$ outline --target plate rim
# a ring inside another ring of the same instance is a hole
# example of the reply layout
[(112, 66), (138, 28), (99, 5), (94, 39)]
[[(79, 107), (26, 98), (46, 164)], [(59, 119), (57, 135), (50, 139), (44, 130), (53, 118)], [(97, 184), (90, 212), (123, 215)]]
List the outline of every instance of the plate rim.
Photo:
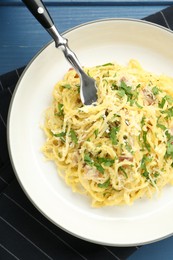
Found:
[[(16, 85), (12, 96), (11, 99), (8, 111), (7, 120), (7, 146), (10, 160), (13, 170), (13, 171), (18, 182), (23, 191), (29, 200), (40, 213), (47, 219), (52, 223), (59, 228), (60, 228), (71, 235), (72, 235), (80, 239), (97, 244), (109, 246), (113, 246), (124, 247), (130, 246), (144, 245), (159, 241), (168, 237), (172, 236), (173, 232), (169, 234), (155, 239), (147, 240), (146, 242), (132, 243), (126, 243), (122, 244), (106, 242), (96, 241), (96, 240), (84, 237), (69, 230), (57, 223), (42, 210), (35, 202), (31, 197), (27, 190), (25, 188), (19, 176), (13, 159), (10, 141), (10, 120), (13, 107), (13, 105), (15, 98), (17, 92), (20, 87), (20, 84), (24, 76), (25, 75), (32, 64), (41, 53), (50, 45), (55, 41), (51, 40), (40, 49), (33, 57), (26, 66), (19, 79)], [(60, 34), (63, 36), (79, 28), (81, 28), (92, 24), (96, 24), (102, 22), (117, 21), (126, 21), (133, 22), (142, 23), (146, 24), (150, 26), (157, 27), (172, 34), (173, 36), (173, 31), (170, 29), (158, 24), (149, 21), (131, 18), (103, 18), (82, 23), (67, 30)]]

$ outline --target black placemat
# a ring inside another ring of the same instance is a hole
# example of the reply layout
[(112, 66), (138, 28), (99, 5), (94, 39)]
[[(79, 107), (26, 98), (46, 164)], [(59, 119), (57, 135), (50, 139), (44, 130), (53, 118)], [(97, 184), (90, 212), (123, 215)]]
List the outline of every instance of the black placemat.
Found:
[[(82, 259), (97, 259), (101, 260), (110, 259), (125, 259), (135, 251), (139, 247), (111, 247), (94, 244), (77, 238), (65, 232), (47, 220), (31, 203), (23, 192), (18, 183), (12, 169), (8, 154), (6, 138), (6, 130), (7, 116), (10, 100), (16, 84), (24, 68), (21, 68), (1, 76), (0, 77), (0, 260), (13, 259), (22, 259), (26, 260), (43, 259), (69, 259), (73, 260)], [(143, 19), (154, 22), (173, 30), (173, 6)]]

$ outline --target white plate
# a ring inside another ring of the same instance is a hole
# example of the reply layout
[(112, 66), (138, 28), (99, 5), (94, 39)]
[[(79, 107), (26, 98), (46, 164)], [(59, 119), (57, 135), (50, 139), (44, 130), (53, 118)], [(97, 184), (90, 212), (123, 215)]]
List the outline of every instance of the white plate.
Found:
[[(45, 161), (40, 149), (46, 139), (39, 125), (43, 122), (43, 111), (50, 105), (52, 97), (52, 91), (56, 82), (61, 79), (66, 72), (70, 67), (60, 50), (55, 49), (54, 43), (51, 43), (40, 52), (32, 61), (28, 66), (19, 82), (12, 100), (8, 121), (8, 139), (11, 158), (16, 175), (23, 189), (35, 206), (51, 221), (63, 229), (81, 238), (97, 243), (120, 246), (138, 245), (151, 242), (163, 238), (172, 234), (173, 230), (173, 187), (166, 187), (159, 198), (156, 197), (151, 200), (142, 199), (135, 202), (133, 206), (111, 207), (106, 207), (99, 209), (91, 208), (89, 199), (81, 195), (72, 192), (70, 187), (67, 187), (56, 171), (54, 163)], [(155, 25), (141, 21), (125, 19), (109, 19), (88, 23), (75, 28), (65, 33), (64, 36), (69, 39), (70, 48), (75, 51), (80, 60), (82, 65), (91, 66), (105, 63), (115, 61), (122, 64), (127, 64), (128, 60), (132, 58), (139, 60), (145, 69), (157, 73), (165, 73), (173, 77), (173, 35), (170, 31)]]

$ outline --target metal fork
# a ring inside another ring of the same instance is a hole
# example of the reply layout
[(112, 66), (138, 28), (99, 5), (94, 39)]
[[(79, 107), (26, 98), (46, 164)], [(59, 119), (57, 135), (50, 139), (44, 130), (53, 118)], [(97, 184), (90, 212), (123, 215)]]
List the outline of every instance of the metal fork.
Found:
[(75, 54), (68, 46), (68, 40), (60, 35), (60, 34), (56, 28), (52, 19), (45, 6), (41, 0), (22, 0), (27, 7), (33, 15), (38, 21), (48, 32), (54, 40), (55, 42), (55, 46), (63, 51), (65, 57), (72, 66), (76, 71), (78, 74), (80, 78), (80, 96), (82, 103), (86, 105), (90, 105), (95, 102), (97, 101), (97, 88), (95, 80), (87, 75), (82, 68)]

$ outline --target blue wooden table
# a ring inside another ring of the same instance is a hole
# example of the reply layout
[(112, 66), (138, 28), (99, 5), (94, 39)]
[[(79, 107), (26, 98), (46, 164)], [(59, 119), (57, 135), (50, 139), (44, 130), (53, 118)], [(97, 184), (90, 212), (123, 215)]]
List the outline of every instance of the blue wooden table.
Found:
[[(22, 4), (20, 0), (0, 0), (0, 74), (4, 73), (27, 64), (30, 60), (37, 52), (43, 46), (50, 40), (49, 36), (35, 20)], [(79, 1), (71, 0), (67, 1), (59, 0), (55, 1), (45, 0), (46, 5), (49, 7), (49, 11), (58, 27), (59, 31), (62, 32), (79, 24), (93, 20), (104, 18), (112, 18), (119, 17), (136, 18), (140, 19), (158, 11), (173, 4), (171, 0), (166, 1), (160, 0), (111, 0), (108, 1), (104, 0), (87, 0), (77, 0)]]
[[(30, 60), (40, 49), (42, 47), (50, 41), (50, 37), (35, 20), (19, 0), (0, 0), (0, 74), (2, 74), (23, 66), (27, 64)], [(169, 0), (142, 0), (144, 1), (128, 0), (124, 1), (120, 0), (108, 0), (110, 1), (102, 0), (88, 1), (82, 0), (78, 1), (72, 0), (67, 1), (59, 0), (58, 1), (44, 0), (60, 32), (63, 32), (68, 29), (85, 22), (103, 18), (116, 18), (121, 17), (132, 18), (136, 18), (140, 19), (163, 9), (173, 4), (173, 1)], [(142, 259), (173, 259), (173, 238), (171, 237), (158, 242), (143, 246), (136, 251), (129, 259), (131, 260)]]

